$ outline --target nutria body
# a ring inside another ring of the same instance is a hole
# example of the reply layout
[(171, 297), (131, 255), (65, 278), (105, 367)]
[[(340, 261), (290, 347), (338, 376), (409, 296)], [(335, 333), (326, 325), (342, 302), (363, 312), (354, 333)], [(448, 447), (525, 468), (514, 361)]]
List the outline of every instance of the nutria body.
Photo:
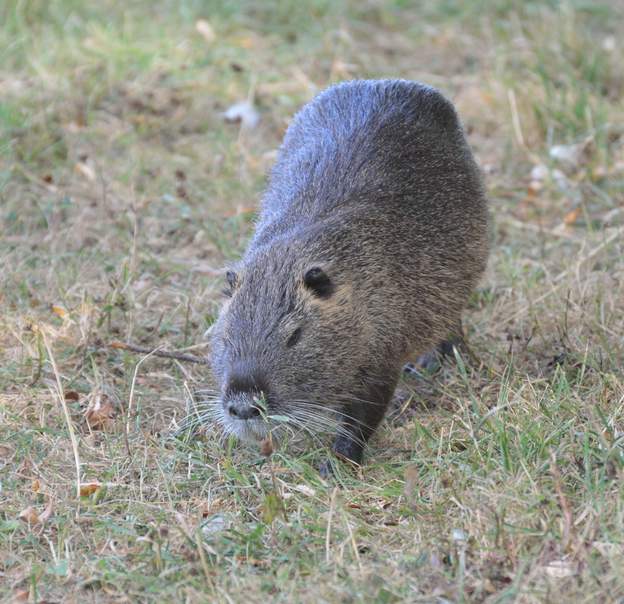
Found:
[(382, 419), (405, 362), (436, 347), (454, 333), (470, 294), (485, 268), (488, 250), (488, 214), (480, 176), (453, 107), (438, 91), (421, 84), (400, 80), (348, 81), (324, 91), (296, 115), (286, 134), (264, 196), (255, 234), (241, 262), (227, 273), (229, 296), (213, 329), (212, 365), (221, 390), (217, 418), (226, 430), (243, 438), (263, 438), (271, 427), (270, 415), (286, 416), (294, 424), (313, 431), (328, 425), (332, 416), (341, 419), (333, 449), (359, 464), (364, 444)]

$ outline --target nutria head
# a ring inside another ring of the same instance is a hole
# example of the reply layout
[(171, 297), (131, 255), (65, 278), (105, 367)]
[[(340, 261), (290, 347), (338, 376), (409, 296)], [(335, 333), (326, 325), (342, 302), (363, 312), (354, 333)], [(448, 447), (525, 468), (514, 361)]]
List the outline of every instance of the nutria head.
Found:
[(347, 402), (358, 374), (359, 358), (366, 349), (367, 329), (365, 312), (359, 311), (352, 281), (342, 265), (332, 258), (315, 255), (313, 243), (284, 237), (255, 249), (239, 265), (226, 272), (226, 301), (212, 331), (212, 366), (219, 388), (219, 396), (213, 414), (225, 431), (243, 439), (260, 439), (282, 422), (314, 432), (337, 427), (331, 419), (331, 410)]

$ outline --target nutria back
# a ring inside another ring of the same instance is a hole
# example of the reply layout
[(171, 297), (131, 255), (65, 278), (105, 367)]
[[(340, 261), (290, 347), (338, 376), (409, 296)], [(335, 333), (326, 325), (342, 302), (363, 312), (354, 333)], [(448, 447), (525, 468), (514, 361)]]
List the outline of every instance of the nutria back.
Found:
[(470, 294), (485, 268), (488, 251), (488, 213), (480, 176), (452, 104), (433, 88), (400, 79), (344, 82), (323, 92), (296, 115), (286, 134), (264, 196), (255, 234), (241, 262), (228, 272), (228, 298), (213, 329), (213, 368), (221, 389), (217, 415), (225, 430), (243, 437), (264, 437), (274, 424), (270, 416), (288, 417), (291, 424), (317, 432), (338, 422), (335, 451), (359, 463), (363, 444), (379, 423), (390, 400), (405, 361), (438, 345), (455, 331)]

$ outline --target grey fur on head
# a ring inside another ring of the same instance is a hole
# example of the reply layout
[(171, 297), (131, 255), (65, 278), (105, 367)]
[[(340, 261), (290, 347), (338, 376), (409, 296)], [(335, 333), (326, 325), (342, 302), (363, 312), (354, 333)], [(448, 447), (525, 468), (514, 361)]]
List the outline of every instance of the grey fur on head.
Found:
[(243, 437), (263, 437), (271, 426), (270, 415), (287, 416), (292, 423), (314, 432), (338, 423), (335, 451), (359, 463), (363, 446), (383, 416), (405, 362), (432, 349), (456, 332), (462, 310), (486, 265), (488, 250), (488, 213), (480, 176), (452, 104), (430, 86), (403, 80), (348, 81), (328, 89), (299, 111), (288, 128), (264, 197), (255, 233), (241, 262), (228, 272), (229, 297), (212, 331), (212, 366), (220, 387), (217, 415), (225, 430)]

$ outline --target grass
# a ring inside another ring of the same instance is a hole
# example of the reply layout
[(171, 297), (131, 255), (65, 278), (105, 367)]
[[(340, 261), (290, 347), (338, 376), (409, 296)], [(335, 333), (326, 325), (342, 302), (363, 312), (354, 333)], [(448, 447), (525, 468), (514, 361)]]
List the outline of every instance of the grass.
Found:
[[(107, 601), (264, 602), (615, 602), (624, 599), (624, 447), (624, 140), (623, 13), (619, 2), (480, 0), (476, 2), (206, 2), (179, 0), (83, 3), (72, 0), (9, 1), (0, 6), (0, 597), (6, 602)], [(169, 436), (186, 413), (189, 391), (211, 380), (205, 367), (139, 355), (106, 346), (115, 340), (208, 356), (204, 335), (219, 309), (222, 265), (240, 255), (252, 231), (254, 210), (275, 150), (294, 111), (329, 83), (349, 78), (379, 76), (417, 78), (439, 87), (455, 101), (485, 175), (496, 229), (490, 267), (465, 316), (472, 347), (488, 369), (457, 360), (428, 380), (402, 382), (395, 407), (370, 445), (366, 463), (357, 473), (341, 467), (335, 485), (322, 479), (315, 468), (327, 452), (317, 443), (280, 448), (269, 457), (222, 439), (211, 425), (196, 435)], [(223, 121), (224, 109), (251, 97), (262, 118), (253, 131)], [(74, 454), (78, 455), (84, 496), (78, 497)], [(207, 19), (215, 36), (196, 31), (199, 19)], [(64, 405), (77, 439), (73, 448)]]

